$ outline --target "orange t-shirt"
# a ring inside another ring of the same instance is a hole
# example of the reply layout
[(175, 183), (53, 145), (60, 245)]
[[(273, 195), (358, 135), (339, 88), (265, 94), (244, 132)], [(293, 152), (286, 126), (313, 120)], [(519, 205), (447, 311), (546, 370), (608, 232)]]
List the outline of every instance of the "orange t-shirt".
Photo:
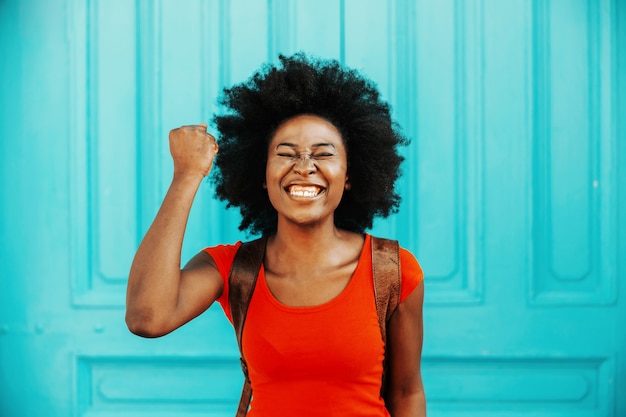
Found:
[[(378, 417), (389, 416), (380, 394), (384, 348), (378, 323), (373, 286), (370, 235), (366, 234), (365, 242), (355, 271), (347, 286), (336, 298), (319, 306), (307, 307), (290, 307), (279, 302), (269, 290), (262, 265), (247, 314), (243, 337), (243, 348), (254, 393), (248, 417), (339, 416), (354, 417), (361, 416)], [(228, 300), (228, 277), (234, 256), (241, 242), (234, 245), (222, 245), (205, 249), (213, 258), (224, 281), (224, 291), (218, 300), (228, 317), (232, 321)], [(401, 248), (400, 257), (402, 276), (400, 301), (404, 301), (423, 279), (423, 273), (415, 257), (407, 250)]]

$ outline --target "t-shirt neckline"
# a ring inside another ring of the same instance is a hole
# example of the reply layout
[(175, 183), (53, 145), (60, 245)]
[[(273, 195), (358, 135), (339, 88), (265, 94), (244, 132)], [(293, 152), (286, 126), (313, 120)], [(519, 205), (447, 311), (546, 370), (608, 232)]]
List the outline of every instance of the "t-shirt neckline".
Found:
[(267, 283), (265, 275), (264, 264), (262, 264), (259, 273), (259, 282), (263, 296), (273, 304), (277, 308), (283, 311), (294, 313), (312, 313), (328, 309), (341, 302), (344, 298), (348, 297), (353, 288), (356, 284), (358, 277), (362, 275), (361, 270), (363, 268), (365, 258), (370, 252), (370, 235), (366, 233), (360, 255), (355, 269), (352, 274), (348, 283), (344, 289), (336, 296), (330, 300), (321, 304), (312, 306), (291, 306), (283, 303), (274, 296)]

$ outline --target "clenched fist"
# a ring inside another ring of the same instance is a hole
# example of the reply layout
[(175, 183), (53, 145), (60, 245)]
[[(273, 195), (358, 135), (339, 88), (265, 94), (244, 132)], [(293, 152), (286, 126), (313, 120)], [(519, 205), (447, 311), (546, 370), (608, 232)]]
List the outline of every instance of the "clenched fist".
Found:
[(170, 152), (172, 156), (174, 164), (174, 176), (197, 175), (204, 177), (208, 175), (211, 169), (214, 158), (218, 151), (218, 146), (214, 137), (207, 132), (207, 125), (203, 123), (196, 125), (183, 126), (170, 131), (169, 136)]

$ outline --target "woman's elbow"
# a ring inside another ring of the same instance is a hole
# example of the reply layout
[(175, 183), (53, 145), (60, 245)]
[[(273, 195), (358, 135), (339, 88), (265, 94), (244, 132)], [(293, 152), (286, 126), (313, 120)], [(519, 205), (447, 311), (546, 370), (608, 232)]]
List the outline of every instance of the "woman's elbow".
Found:
[(127, 327), (131, 333), (141, 337), (150, 338), (156, 338), (162, 336), (170, 332), (165, 331), (165, 326), (157, 322), (152, 314), (148, 312), (139, 312), (128, 309), (126, 311), (125, 320)]
[(396, 417), (410, 416), (415, 417), (422, 417), (426, 416), (426, 399), (423, 385), (421, 384), (413, 384), (388, 392), (385, 401), (391, 416)]

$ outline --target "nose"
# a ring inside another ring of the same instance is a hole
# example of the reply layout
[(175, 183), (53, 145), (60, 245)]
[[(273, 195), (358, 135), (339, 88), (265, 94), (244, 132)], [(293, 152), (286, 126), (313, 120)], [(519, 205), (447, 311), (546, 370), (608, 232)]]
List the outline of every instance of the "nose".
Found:
[(306, 154), (302, 154), (295, 162), (293, 169), (297, 173), (301, 175), (310, 175), (314, 173), (317, 169), (310, 155)]

